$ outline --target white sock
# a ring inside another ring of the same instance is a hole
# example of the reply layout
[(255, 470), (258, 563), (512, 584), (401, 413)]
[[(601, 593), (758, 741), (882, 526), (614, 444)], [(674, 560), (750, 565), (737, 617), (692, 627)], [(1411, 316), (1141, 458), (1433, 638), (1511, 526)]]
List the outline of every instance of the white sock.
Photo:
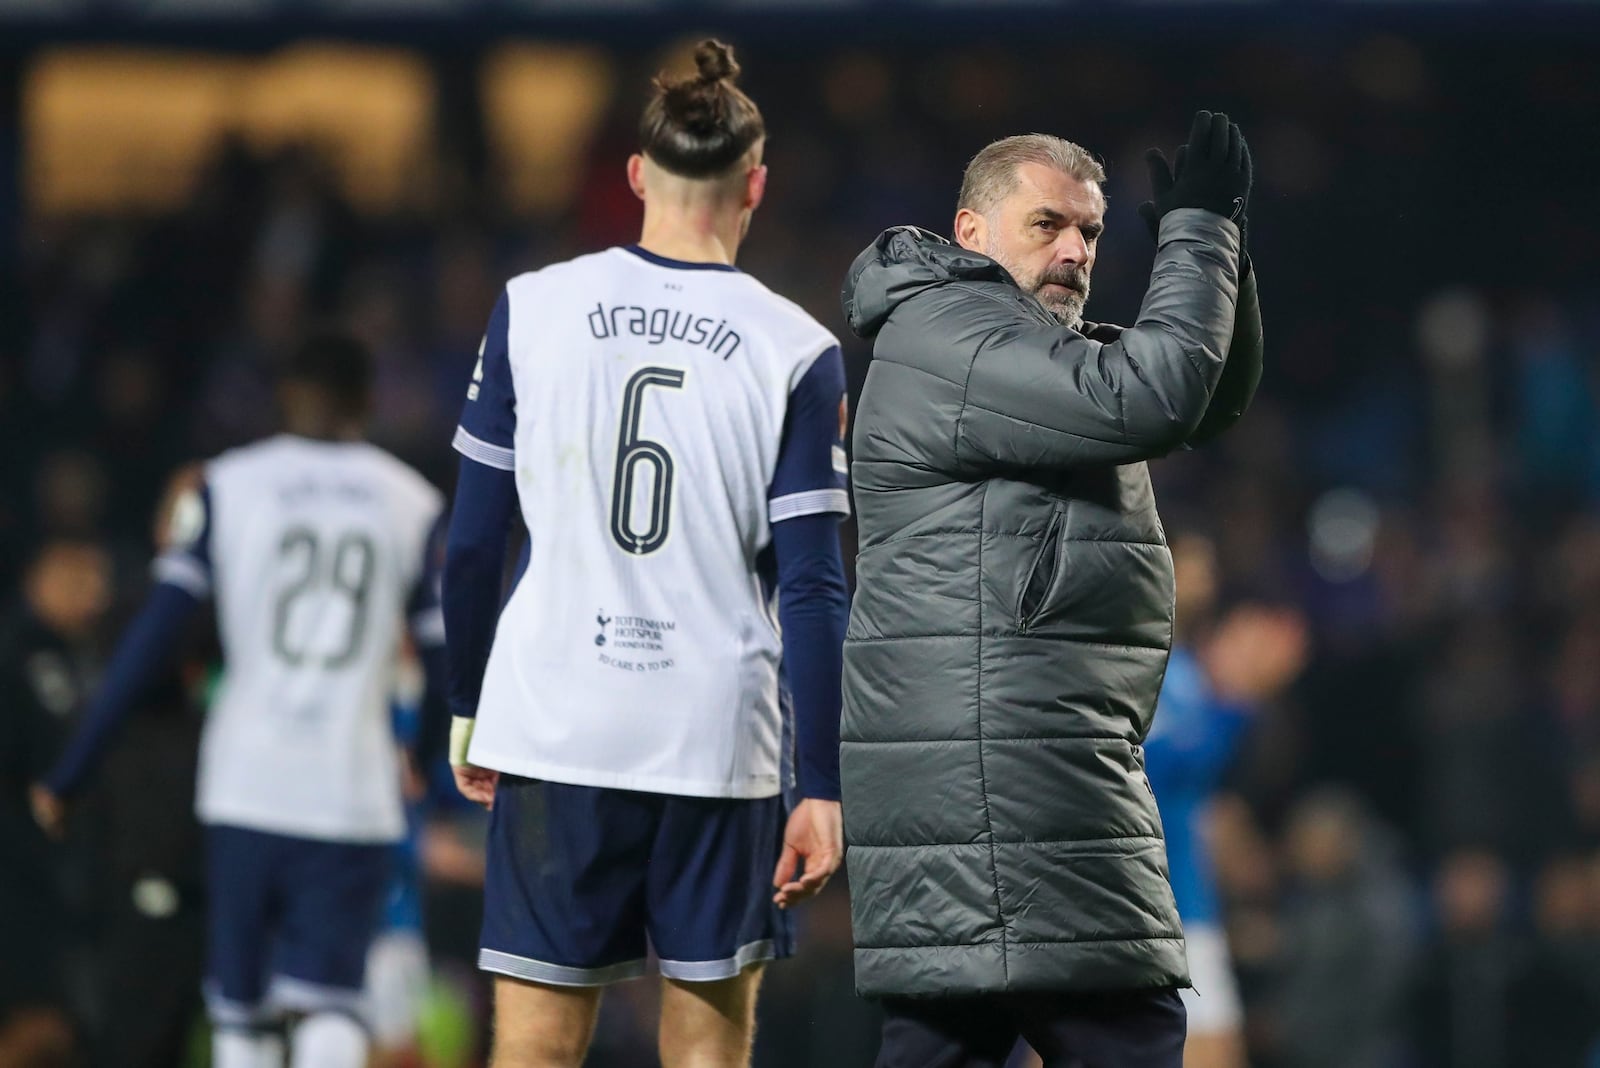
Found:
[(294, 1026), (291, 1038), (291, 1068), (364, 1068), (370, 1040), (367, 1033), (351, 1016), (340, 1013), (323, 1012), (307, 1016)]
[(275, 1034), (219, 1028), (213, 1032), (212, 1048), (213, 1052), (213, 1068), (284, 1068), (284, 1051), (282, 1039)]

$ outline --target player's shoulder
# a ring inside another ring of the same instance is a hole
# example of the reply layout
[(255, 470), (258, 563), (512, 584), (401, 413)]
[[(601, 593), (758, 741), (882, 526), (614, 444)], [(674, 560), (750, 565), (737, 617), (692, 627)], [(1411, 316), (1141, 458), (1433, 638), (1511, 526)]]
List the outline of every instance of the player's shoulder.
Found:
[(225, 450), (201, 464), (201, 471), (207, 483), (286, 464), (292, 450), (293, 440), (289, 435), (279, 434)]
[(840, 347), (839, 339), (798, 303), (778, 293), (752, 275), (743, 274), (749, 291), (751, 310), (759, 317), (765, 328), (784, 343), (784, 347), (795, 353), (798, 358), (809, 362), (827, 350)]
[(371, 467), (375, 476), (381, 480), (388, 491), (404, 503), (425, 512), (437, 512), (443, 505), (443, 495), (431, 481), (409, 464), (376, 444), (362, 442), (357, 448), (364, 461)]
[(211, 486), (236, 484), (256, 488), (271, 480), (304, 477), (307, 472), (339, 470), (376, 483), (385, 495), (420, 509), (437, 511), (443, 504), (443, 495), (424, 475), (380, 446), (364, 441), (338, 442), (317, 441), (286, 434), (281, 434), (225, 451), (206, 463), (203, 468), (205, 482)]
[(602, 273), (615, 266), (614, 248), (584, 254), (515, 275), (506, 282), (504, 289), (507, 298), (513, 305), (523, 300), (536, 297), (542, 293), (556, 292), (583, 284), (598, 273)]

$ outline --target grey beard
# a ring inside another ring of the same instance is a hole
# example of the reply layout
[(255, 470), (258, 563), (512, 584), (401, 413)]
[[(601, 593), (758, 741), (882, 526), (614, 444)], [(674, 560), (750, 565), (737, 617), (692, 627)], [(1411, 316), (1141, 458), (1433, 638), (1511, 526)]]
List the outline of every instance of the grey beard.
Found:
[[(1061, 304), (1054, 306), (1041, 300), (1041, 304), (1063, 325), (1075, 330), (1080, 329), (1083, 321), (1082, 316), (1088, 297), (1089, 285), (1087, 272), (1066, 272), (1056, 270), (1048, 271), (1026, 290), (1037, 299), (1043, 284), (1052, 283), (1067, 285), (1075, 281), (1081, 281), (1083, 288), (1081, 292), (1073, 291)], [(982, 251), (1011, 271), (1010, 267), (1000, 260), (990, 241)], [(1022, 285), (1022, 279), (1012, 270), (1013, 277)]]
[(1087, 299), (1087, 294), (1074, 293), (1063, 302), (1057, 305), (1045, 304), (1046, 309), (1063, 325), (1075, 330), (1080, 329), (1083, 322), (1082, 315)]
[[(1046, 312), (1050, 312), (1062, 326), (1079, 330), (1083, 325), (1083, 309), (1090, 299), (1090, 293), (1072, 293), (1067, 299), (1056, 304), (1045, 304), (1045, 300), (1039, 303), (1045, 305)], [(1033, 296), (1038, 297), (1037, 290)]]

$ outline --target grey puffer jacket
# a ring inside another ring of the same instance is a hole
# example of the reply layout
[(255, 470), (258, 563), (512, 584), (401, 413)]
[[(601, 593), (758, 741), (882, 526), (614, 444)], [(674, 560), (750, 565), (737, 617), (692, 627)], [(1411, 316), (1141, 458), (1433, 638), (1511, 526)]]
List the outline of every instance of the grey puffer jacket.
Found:
[(1181, 446), (1199, 426), (1224, 365), (1239, 295), (1238, 230), (1218, 215), (1186, 208), (1164, 217), (1150, 287), (1134, 327), (1063, 328), (994, 261), (911, 227), (888, 231), (856, 259), (844, 287), (845, 310), (855, 332), (876, 341), (855, 427), (853, 476), (860, 533), (857, 586), (845, 647), (842, 774), (859, 991), (865, 995), (951, 996), (1014, 991), (1090, 991), (1187, 985), (1184, 943), (1168, 880), (1162, 827), (1141, 759), (1171, 645), (1173, 569), (1144, 462)]

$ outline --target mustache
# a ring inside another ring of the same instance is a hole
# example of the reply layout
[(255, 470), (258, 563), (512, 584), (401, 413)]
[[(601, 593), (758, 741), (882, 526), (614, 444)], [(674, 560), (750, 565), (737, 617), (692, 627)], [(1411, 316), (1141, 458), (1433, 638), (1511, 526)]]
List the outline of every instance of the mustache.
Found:
[(1045, 271), (1039, 278), (1034, 291), (1048, 284), (1055, 284), (1071, 289), (1080, 294), (1087, 294), (1089, 287), (1089, 272), (1083, 268), (1059, 267)]

